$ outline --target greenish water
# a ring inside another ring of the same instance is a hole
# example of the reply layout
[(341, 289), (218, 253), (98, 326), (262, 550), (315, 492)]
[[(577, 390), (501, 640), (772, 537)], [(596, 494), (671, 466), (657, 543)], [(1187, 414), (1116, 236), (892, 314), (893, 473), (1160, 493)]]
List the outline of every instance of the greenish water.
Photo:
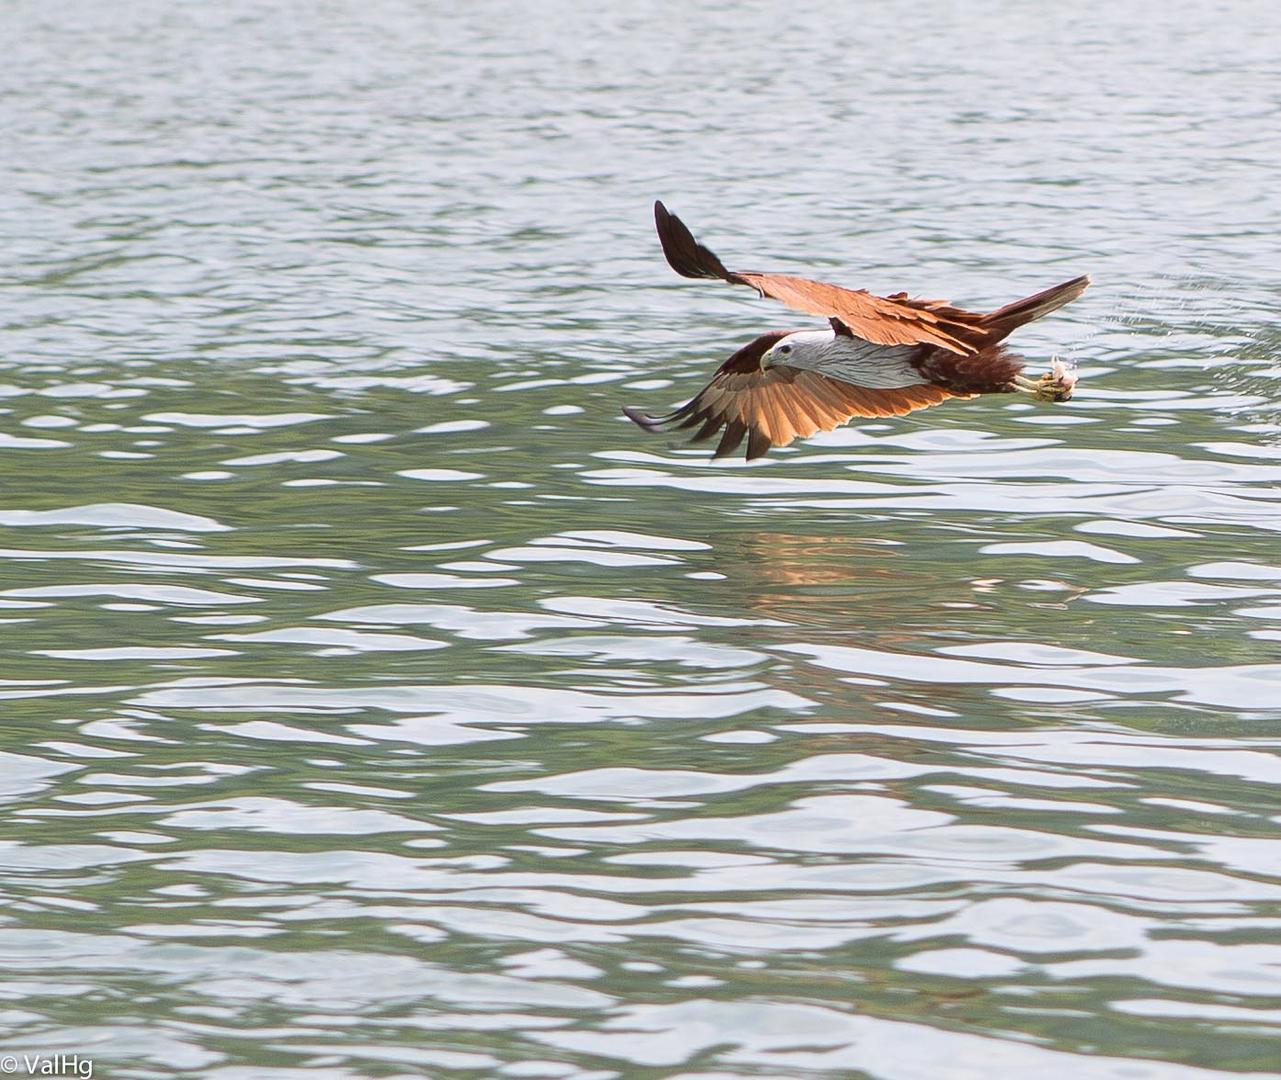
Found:
[[(345, 4), (94, 5), (11, 4), (3, 94), (0, 600), (3, 634), (0, 855), (1, 1055), (80, 1053), (103, 1075), (137, 1077), (606, 1077), (1143, 1078), (1274, 1075), (1281, 1065), (1281, 765), (1281, 445), (1277, 401), (1277, 34), (1259, 5), (875, 8), (684, 5)], [(617, 414), (622, 401), (656, 409), (688, 396), (733, 347), (795, 317), (725, 288), (677, 280), (663, 264), (648, 215), (661, 196), (726, 257), (987, 307), (1085, 271), (1095, 289), (1017, 339), (1037, 367), (1057, 351), (1081, 364), (1079, 396), (1057, 409), (993, 398), (840, 429), (748, 466), (645, 437)]]

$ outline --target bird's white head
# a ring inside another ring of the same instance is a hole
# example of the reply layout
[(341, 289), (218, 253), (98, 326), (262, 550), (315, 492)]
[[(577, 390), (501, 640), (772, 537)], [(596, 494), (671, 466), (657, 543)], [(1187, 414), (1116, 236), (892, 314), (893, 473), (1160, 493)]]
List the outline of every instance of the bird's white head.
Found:
[(827, 356), (836, 336), (833, 330), (800, 331), (789, 334), (779, 339), (761, 358), (761, 367), (784, 366), (811, 369), (819, 368)]

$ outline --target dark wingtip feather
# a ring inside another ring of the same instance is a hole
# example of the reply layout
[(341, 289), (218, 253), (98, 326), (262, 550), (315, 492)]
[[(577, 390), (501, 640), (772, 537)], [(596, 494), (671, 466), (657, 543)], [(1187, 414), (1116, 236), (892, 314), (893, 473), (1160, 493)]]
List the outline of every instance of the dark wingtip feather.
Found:
[(771, 448), (771, 441), (761, 428), (753, 428), (750, 433), (745, 459), (750, 461), (764, 455)]
[(731, 420), (726, 423), (724, 434), (718, 444), (713, 456), (717, 458), (725, 457), (733, 454), (738, 448), (748, 431), (747, 425), (738, 420)]
[(678, 217), (670, 212), (659, 199), (654, 204), (655, 225), (666, 259), (674, 271), (684, 277), (732, 280), (732, 277), (714, 253), (696, 241), (691, 232)]
[(652, 433), (658, 433), (663, 419), (652, 417), (631, 406), (624, 405), (621, 410), (626, 417), (642, 429)]
[(722, 417), (703, 413), (695, 413), (684, 423), (679, 427), (684, 428), (692, 426), (701, 421), (701, 425), (696, 433), (690, 437), (689, 442), (694, 443), (703, 441), (710, 438), (719, 431), (725, 422)]

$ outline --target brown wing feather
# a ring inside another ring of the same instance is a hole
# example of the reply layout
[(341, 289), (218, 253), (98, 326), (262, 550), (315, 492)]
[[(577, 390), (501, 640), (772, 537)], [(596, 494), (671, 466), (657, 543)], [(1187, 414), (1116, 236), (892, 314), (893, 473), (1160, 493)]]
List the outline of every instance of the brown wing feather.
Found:
[(644, 429), (656, 432), (662, 424), (675, 421), (678, 428), (699, 427), (691, 442), (709, 438), (723, 427), (727, 430), (716, 450), (717, 458), (733, 453), (747, 434), (749, 461), (771, 448), (835, 428), (854, 418), (899, 416), (938, 404), (950, 398), (970, 396), (928, 383), (893, 389), (877, 389), (854, 386), (812, 371), (777, 366), (751, 371), (736, 371), (724, 366), (692, 400), (665, 418), (653, 419), (630, 408), (623, 411)]
[(853, 290), (827, 283), (780, 274), (742, 272), (734, 275), (734, 281), (754, 287), (762, 296), (777, 300), (797, 310), (839, 320), (853, 336), (878, 344), (895, 345), (930, 344), (961, 354), (972, 354), (981, 348), (987, 337), (980, 324), (983, 315), (954, 307), (944, 301), (880, 297), (862, 290)]
[(654, 209), (657, 230), (667, 261), (677, 273), (687, 277), (716, 279), (752, 287), (763, 297), (775, 299), (797, 310), (839, 320), (852, 335), (880, 345), (930, 344), (964, 355), (979, 351), (989, 334), (981, 325), (984, 315), (950, 306), (946, 301), (909, 298), (904, 292), (883, 298), (870, 293), (783, 274), (729, 271), (711, 250), (697, 241), (681, 220), (656, 201)]

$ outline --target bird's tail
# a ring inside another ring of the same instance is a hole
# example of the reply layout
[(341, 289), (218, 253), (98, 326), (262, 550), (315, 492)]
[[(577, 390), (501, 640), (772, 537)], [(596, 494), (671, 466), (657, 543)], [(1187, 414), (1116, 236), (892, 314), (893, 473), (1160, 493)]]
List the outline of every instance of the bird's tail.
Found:
[(1090, 284), (1089, 275), (1083, 275), (1006, 305), (984, 316), (980, 325), (992, 334), (991, 343), (1000, 341), (1018, 327), (1049, 314), (1079, 297)]

